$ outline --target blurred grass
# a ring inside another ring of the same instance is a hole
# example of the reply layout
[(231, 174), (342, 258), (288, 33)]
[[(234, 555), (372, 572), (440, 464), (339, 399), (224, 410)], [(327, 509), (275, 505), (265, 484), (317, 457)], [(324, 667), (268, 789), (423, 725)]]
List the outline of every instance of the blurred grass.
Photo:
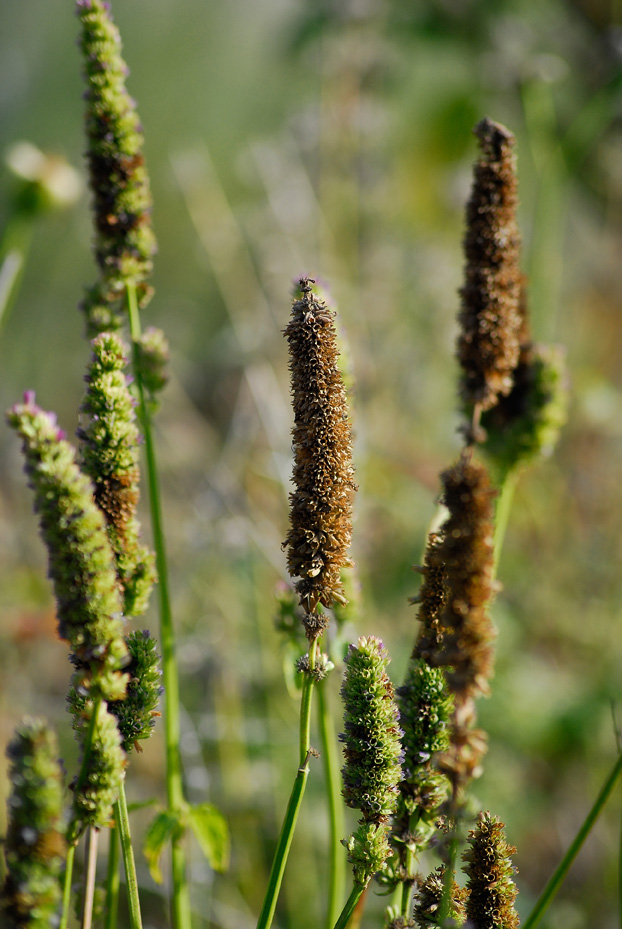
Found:
[[(354, 546), (362, 592), (357, 632), (381, 634), (394, 657), (394, 680), (400, 681), (414, 636), (414, 614), (405, 601), (418, 587), (409, 565), (417, 563), (438, 492), (438, 475), (457, 450), (454, 348), (463, 215), (475, 145), (469, 129), (484, 114), (507, 124), (517, 134), (523, 235), (535, 337), (566, 344), (572, 383), (572, 414), (555, 457), (524, 475), (518, 490), (499, 573), (505, 587), (492, 608), (499, 632), (494, 693), (479, 709), (491, 742), (484, 775), (474, 788), (482, 806), (501, 816), (518, 851), (520, 907), (526, 913), (590, 805), (617, 751), (610, 704), (619, 706), (621, 661), (622, 463), (622, 214), (620, 4), (515, 0), (470, 4), (279, 0), (206, 5), (198, 0), (117, 0), (114, 6), (145, 131), (160, 250), (156, 266), (156, 296), (144, 319), (167, 330), (173, 349), (173, 378), (157, 422), (183, 679), (184, 757), (190, 796), (222, 805), (232, 824), (234, 849), (231, 875), (215, 879), (194, 854), (194, 902), (207, 927), (253, 926), (295, 765), (297, 705), (284, 686), (280, 638), (272, 626), (274, 583), (283, 576), (290, 449), (286, 351), (280, 332), (288, 320), (290, 282), (303, 271), (326, 280), (339, 311), (355, 381), (353, 393), (358, 483)], [(72, 210), (45, 215), (37, 228), (22, 288), (0, 340), (2, 409), (31, 387), (71, 434), (75, 428), (87, 353), (76, 305), (92, 274), (87, 193)], [(16, 446), (6, 430), (0, 432), (0, 733), (4, 743), (23, 712), (44, 712), (58, 723), (70, 770), (75, 753), (63, 709), (68, 673), (64, 646), (58, 644), (44, 559)], [(23, 137), (81, 167), (81, 90), (71, 2), (3, 0), (0, 12), (0, 150)], [(611, 808), (574, 867), (561, 899), (542, 925), (614, 927), (618, 810)], [(325, 814), (319, 762), (312, 773), (278, 918), (282, 928), (315, 926), (323, 911)], [(130, 800), (162, 795), (160, 744), (151, 744), (131, 766)], [(165, 906), (141, 861), (141, 880), (151, 891), (145, 924), (165, 926)], [(7, 223), (13, 179), (6, 171), (0, 178), (0, 221)], [(384, 902), (370, 898), (368, 926)]]

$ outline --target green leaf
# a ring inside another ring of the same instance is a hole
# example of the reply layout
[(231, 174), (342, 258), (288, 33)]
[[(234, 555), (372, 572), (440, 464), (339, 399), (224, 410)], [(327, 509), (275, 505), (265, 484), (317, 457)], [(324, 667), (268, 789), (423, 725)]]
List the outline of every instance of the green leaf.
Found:
[(217, 808), (210, 804), (206, 803), (195, 806), (191, 806), (188, 812), (189, 824), (202, 850), (212, 869), (219, 872), (223, 872), (228, 868), (230, 848), (229, 831), (226, 821)]
[(158, 885), (164, 882), (160, 868), (160, 858), (165, 845), (174, 838), (178, 837), (183, 831), (179, 816), (167, 811), (158, 813), (148, 828), (143, 845), (143, 852), (147, 860), (151, 876)]

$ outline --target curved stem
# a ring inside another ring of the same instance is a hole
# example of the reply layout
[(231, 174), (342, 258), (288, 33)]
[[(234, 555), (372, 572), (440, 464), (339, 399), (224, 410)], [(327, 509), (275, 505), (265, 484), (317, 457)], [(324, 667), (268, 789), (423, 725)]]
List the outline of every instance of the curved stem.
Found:
[(106, 891), (104, 929), (116, 929), (117, 925), (118, 907), (120, 879), (119, 870), (119, 811), (115, 809), (116, 824), (110, 829), (109, 838), (108, 861), (106, 884)]
[(345, 889), (346, 862), (344, 850), (341, 841), (345, 831), (337, 746), (326, 686), (326, 680), (317, 687), (318, 699), (318, 713), (320, 737), (325, 774), (329, 816), (330, 842), (329, 877), (329, 895), (326, 920), (327, 929), (331, 929), (337, 918), (339, 910), (339, 902), (343, 897)]
[(119, 796), (115, 806), (115, 810), (117, 817), (122, 851), (125, 869), (129, 911), (131, 929), (142, 929), (142, 924), (135, 863), (131, 841), (128, 811), (125, 790), (124, 780), (119, 791)]
[[(285, 868), (294, 833), (299, 811), (309, 772), (309, 759), (311, 754), (310, 735), (312, 693), (315, 681), (312, 673), (307, 673), (304, 678), (302, 693), (300, 719), (300, 763), (289, 800), (274, 857), (264, 901), (257, 925), (257, 929), (269, 929), (272, 923)], [(309, 647), (309, 666), (310, 672), (314, 670), (317, 644), (315, 640)]]
[(612, 792), (616, 783), (622, 771), (622, 755), (620, 755), (576, 836), (561, 862), (542, 892), (531, 913), (522, 926), (522, 929), (534, 929), (539, 923), (542, 917), (558, 891), (570, 867)]
[[(163, 526), (161, 498), (150, 414), (145, 401), (145, 392), (137, 360), (138, 343), (141, 337), (141, 328), (135, 287), (128, 285), (126, 295), (134, 353), (134, 374), (139, 396), (139, 408), (144, 437), (147, 468), (150, 510), (158, 580), (160, 615), (160, 643), (162, 651), (162, 672), (165, 697), (164, 729), (166, 749), (166, 778), (168, 807), (173, 812), (179, 812), (185, 806), (180, 749), (180, 714), (179, 681), (168, 577), (168, 569)], [(186, 872), (186, 863), (183, 842), (184, 837), (182, 833), (172, 838), (172, 905), (174, 929), (189, 929), (191, 922), (190, 898)]]
[(367, 884), (355, 883), (350, 895), (333, 929), (346, 929), (358, 902), (366, 888)]

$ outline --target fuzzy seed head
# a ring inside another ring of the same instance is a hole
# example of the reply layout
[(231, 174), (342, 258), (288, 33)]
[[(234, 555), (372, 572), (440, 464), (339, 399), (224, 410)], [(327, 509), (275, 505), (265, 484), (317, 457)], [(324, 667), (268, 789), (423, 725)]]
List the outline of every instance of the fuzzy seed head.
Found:
[(124, 751), (129, 754), (132, 748), (142, 752), (140, 742), (149, 738), (153, 731), (156, 719), (161, 715), (157, 710), (163, 689), (161, 682), (160, 657), (157, 652), (156, 641), (147, 630), (132, 632), (126, 639), (130, 660), (126, 670), (129, 677), (126, 697), (122, 700), (108, 703), (108, 708), (117, 721)]
[[(444, 891), (445, 873), (445, 866), (439, 866), (435, 871), (431, 872), (425, 880), (420, 885), (417, 891), (414, 908), (415, 926), (419, 929), (431, 929), (438, 926), (438, 916)], [(462, 926), (465, 921), (465, 893), (454, 881), (452, 887), (452, 896), (450, 907), (449, 918), (453, 920), (455, 925)]]
[(48, 551), (50, 576), (53, 582), (56, 597), (59, 636), (70, 643), (74, 663), (78, 669), (77, 685), (111, 700), (124, 692), (125, 680), (118, 670), (127, 658), (127, 651), (123, 637), (122, 605), (117, 585), (114, 557), (107, 536), (103, 515), (94, 502), (92, 483), (78, 468), (74, 449), (64, 438), (53, 415), (36, 406), (33, 394), (27, 394), (25, 403), (13, 407), (8, 414), (8, 422), (22, 438), (26, 472), (35, 495), (35, 512), (39, 515), (41, 535)]
[(516, 220), (517, 194), (513, 135), (501, 125), (484, 118), (474, 129), (482, 150), (480, 160), (475, 164), (473, 187), (466, 213), (466, 233), (464, 243), (466, 261), (464, 286), (461, 290), (460, 333), (457, 350), (462, 369), (461, 392), (464, 401), (471, 406), (476, 404), (484, 411), (491, 408), (512, 389), (512, 375), (519, 359), (522, 319), (520, 306), (521, 276), (519, 265), (520, 238)]
[(83, 706), (81, 712), (74, 715), (74, 726), (83, 750), (87, 733), (93, 714), (96, 714), (93, 736), (88, 757), (86, 774), (80, 785), (74, 784), (72, 832), (78, 833), (88, 826), (99, 828), (109, 825), (112, 819), (112, 807), (116, 801), (123, 778), (126, 764), (126, 756), (121, 744), (121, 738), (115, 717), (108, 711), (104, 702), (96, 704), (89, 700)]
[(16, 929), (47, 929), (58, 922), (61, 902), (61, 873), (65, 858), (65, 829), (63, 819), (63, 783), (56, 736), (41, 719), (25, 719), (6, 749), (10, 764), (9, 777), (11, 785), (7, 814), (8, 825), (4, 848), (6, 863), (6, 876), (0, 895), (0, 922)]
[(467, 885), (468, 895), (466, 910), (467, 917), (477, 929), (518, 929), (519, 921), (514, 904), (518, 892), (512, 877), (516, 872), (510, 856), (516, 852), (516, 848), (508, 844), (503, 831), (504, 825), (499, 819), (483, 811), (479, 816), (476, 828), (469, 833), (468, 846), (462, 857), (465, 863), (465, 870), (468, 877)]
[(342, 568), (350, 563), (347, 555), (351, 537), (352, 500), (356, 487), (353, 479), (351, 427), (348, 418), (345, 391), (338, 365), (334, 314), (312, 293), (310, 281), (305, 278), (300, 283), (302, 297), (293, 303), (291, 320), (285, 331), (289, 344), (291, 381), (294, 415), (293, 441), (294, 457), (293, 481), (296, 489), (290, 496), (290, 529), (285, 542), (288, 554), (288, 570), (292, 578), (300, 578), (295, 587), (307, 616), (305, 623), (308, 637), (312, 640), (320, 634), (328, 620), (322, 615), (311, 616), (319, 604), (328, 607), (345, 601), (340, 573)]

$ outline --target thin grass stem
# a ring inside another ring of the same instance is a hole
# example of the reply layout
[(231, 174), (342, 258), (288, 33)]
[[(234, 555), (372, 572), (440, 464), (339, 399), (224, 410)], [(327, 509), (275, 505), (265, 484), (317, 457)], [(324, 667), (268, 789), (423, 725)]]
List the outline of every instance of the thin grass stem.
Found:
[(93, 909), (95, 885), (98, 841), (99, 831), (91, 825), (87, 831), (85, 846), (84, 891), (82, 918), (81, 925), (83, 929), (91, 929), (93, 916)]
[(337, 921), (334, 926), (334, 929), (346, 929), (358, 903), (368, 885), (355, 882), (349, 897), (345, 904)]
[(115, 811), (118, 823), (120, 840), (124, 863), (126, 878), (130, 923), (131, 929), (142, 929), (142, 923), (136, 871), (130, 833), (129, 818), (125, 790), (125, 782), (120, 787), (118, 800), (115, 805)]
[[(313, 673), (307, 673), (304, 678), (301, 701), (300, 724), (300, 757), (299, 766), (289, 800), (273, 861), (263, 905), (257, 925), (257, 929), (269, 929), (272, 923), (286, 865), (309, 772), (309, 761), (311, 753), (310, 736), (312, 696), (314, 685)], [(312, 672), (315, 666), (317, 643), (315, 639), (309, 646), (309, 671)]]
[[(141, 337), (141, 330), (135, 286), (128, 285), (126, 291), (127, 303), (134, 354), (134, 374), (139, 396), (139, 409), (145, 444), (150, 510), (158, 580), (160, 615), (160, 643), (162, 651), (162, 676), (165, 694), (164, 730), (166, 750), (166, 778), (168, 806), (170, 811), (178, 813), (185, 807), (180, 749), (180, 712), (179, 681), (169, 588), (167, 559), (163, 526), (161, 497), (150, 413), (145, 400), (145, 392), (137, 359), (138, 344)], [(172, 839), (172, 909), (174, 929), (191, 929), (190, 893), (187, 879), (183, 832)]]
[(106, 892), (104, 922), (104, 929), (117, 929), (118, 908), (120, 879), (119, 868), (120, 858), (119, 853), (120, 847), (119, 842), (118, 811), (115, 809), (115, 825), (110, 829), (109, 838), (108, 861), (106, 883)]
[(522, 929), (535, 929), (545, 912), (557, 893), (578, 853), (612, 792), (619, 777), (622, 772), (622, 753), (618, 758), (592, 807), (577, 834), (556, 870), (545, 887), (529, 916), (522, 926)]
[(500, 488), (496, 503), (495, 514), (494, 547), (493, 578), (497, 576), (497, 570), (509, 520), (515, 490), (519, 476), (518, 471), (513, 470), (506, 473)]
[(346, 861), (341, 839), (345, 833), (345, 829), (337, 746), (333, 721), (328, 698), (326, 680), (317, 687), (318, 699), (318, 714), (321, 748), (324, 765), (329, 817), (330, 846), (329, 855), (329, 891), (326, 920), (327, 929), (331, 929), (337, 918), (339, 911), (339, 901), (343, 899), (345, 889)]

